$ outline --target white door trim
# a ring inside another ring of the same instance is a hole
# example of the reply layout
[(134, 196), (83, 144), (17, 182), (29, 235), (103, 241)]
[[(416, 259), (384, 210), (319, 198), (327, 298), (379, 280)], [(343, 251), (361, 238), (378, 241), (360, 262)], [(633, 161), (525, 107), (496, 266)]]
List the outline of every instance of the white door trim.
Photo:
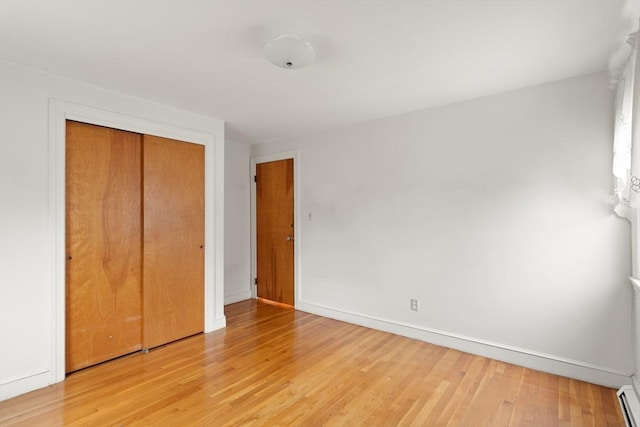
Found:
[(294, 184), (294, 305), (298, 307), (301, 297), (300, 274), (300, 244), (301, 228), (299, 210), (300, 193), (299, 178), (300, 171), (299, 152), (296, 150), (256, 156), (251, 157), (250, 177), (251, 183), (251, 251), (251, 295), (253, 299), (257, 298), (257, 288), (255, 284), (255, 280), (257, 273), (257, 237), (256, 214), (256, 184), (254, 180), (256, 173), (256, 164), (288, 159), (293, 159), (294, 163), (293, 180)]
[[(221, 171), (216, 170), (216, 164), (223, 151), (223, 141), (216, 141), (214, 134), (183, 128), (176, 126), (147, 120), (54, 99), (50, 99), (49, 104), (49, 204), (51, 225), (54, 235), (52, 240), (53, 268), (53, 280), (51, 316), (52, 338), (52, 358), (51, 383), (63, 381), (65, 377), (65, 217), (65, 186), (66, 120), (71, 120), (144, 134), (159, 136), (199, 144), (205, 146), (205, 284), (204, 331), (208, 332), (227, 326), (224, 314), (223, 260), (223, 233), (222, 210), (215, 203), (219, 185), (217, 181)], [(217, 199), (222, 200), (221, 194)]]

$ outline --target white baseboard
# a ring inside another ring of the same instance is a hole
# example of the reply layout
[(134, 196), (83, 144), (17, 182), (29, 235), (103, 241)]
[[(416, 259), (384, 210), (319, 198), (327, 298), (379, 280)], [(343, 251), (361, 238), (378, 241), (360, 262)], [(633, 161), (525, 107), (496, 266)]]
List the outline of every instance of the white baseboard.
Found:
[[(417, 326), (349, 312), (298, 300), (296, 307), (298, 310), (363, 326), (435, 344), (529, 368), (577, 379), (614, 388), (619, 388), (632, 382), (636, 395), (640, 396), (640, 382), (637, 376), (622, 372), (577, 361), (517, 348)], [(4, 382), (0, 386), (0, 401), (53, 384), (51, 372), (47, 370)], [(225, 297), (225, 305), (251, 298), (250, 291)], [(226, 326), (226, 317), (216, 319), (215, 330)]]
[(31, 374), (4, 382), (0, 386), (0, 401), (6, 400), (19, 395), (41, 388), (48, 386), (52, 384), (52, 376), (51, 371), (47, 370)]
[(225, 295), (224, 300), (224, 305), (227, 305), (242, 301), (249, 299), (252, 297), (251, 293), (248, 289), (247, 291), (231, 295)]
[(296, 306), (298, 310), (379, 330), (482, 356), (533, 369), (576, 379), (617, 389), (623, 385), (630, 382), (631, 373), (628, 373), (565, 358), (500, 344), (423, 327), (355, 313), (298, 300)]
[(212, 330), (216, 330), (221, 329), (226, 327), (226, 316), (221, 316), (217, 318), (216, 318), (214, 322), (214, 329)]

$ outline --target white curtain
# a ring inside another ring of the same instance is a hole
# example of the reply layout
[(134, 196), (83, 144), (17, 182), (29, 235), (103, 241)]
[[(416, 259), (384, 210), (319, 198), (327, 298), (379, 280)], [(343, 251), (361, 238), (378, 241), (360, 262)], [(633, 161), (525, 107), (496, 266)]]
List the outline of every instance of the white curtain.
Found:
[(637, 32), (630, 36), (629, 43), (632, 49), (618, 82), (616, 106), (616, 124), (614, 138), (614, 149), (613, 172), (616, 180), (615, 187), (615, 210), (617, 214), (630, 220), (636, 215), (640, 206), (640, 77), (637, 76), (640, 72), (640, 55), (638, 51), (640, 47), (639, 36)]

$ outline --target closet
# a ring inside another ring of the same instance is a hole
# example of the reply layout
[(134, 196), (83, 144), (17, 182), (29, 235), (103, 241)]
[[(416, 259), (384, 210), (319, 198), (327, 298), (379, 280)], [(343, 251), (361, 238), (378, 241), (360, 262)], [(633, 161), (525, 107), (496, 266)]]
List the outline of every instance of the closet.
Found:
[(70, 372), (129, 353), (157, 346), (204, 331), (204, 147), (200, 145), (76, 122), (67, 121), (66, 136), (66, 371)]

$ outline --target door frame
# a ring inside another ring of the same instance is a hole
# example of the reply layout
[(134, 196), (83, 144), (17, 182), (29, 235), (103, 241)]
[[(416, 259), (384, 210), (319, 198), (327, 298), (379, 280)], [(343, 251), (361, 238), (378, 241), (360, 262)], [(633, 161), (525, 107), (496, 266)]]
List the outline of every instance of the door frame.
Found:
[(301, 225), (299, 212), (300, 200), (299, 175), (300, 171), (299, 158), (299, 152), (296, 150), (263, 155), (251, 156), (250, 161), (251, 203), (251, 270), (250, 283), (251, 299), (257, 299), (257, 287), (255, 283), (257, 272), (257, 218), (256, 207), (257, 203), (256, 194), (256, 183), (254, 179), (256, 172), (256, 164), (288, 159), (293, 159), (293, 167), (294, 205), (293, 209), (294, 223), (294, 306), (298, 306), (301, 299), (300, 272), (300, 247)]
[(51, 314), (52, 340), (52, 383), (63, 381), (65, 377), (65, 315), (66, 311), (65, 292), (66, 245), (65, 238), (66, 197), (65, 193), (66, 171), (65, 159), (66, 149), (66, 121), (70, 120), (133, 132), (158, 136), (197, 144), (205, 146), (205, 263), (204, 286), (205, 295), (204, 314), (204, 333), (226, 327), (226, 319), (224, 315), (223, 256), (223, 203), (216, 203), (216, 195), (223, 193), (224, 177), (224, 141), (217, 141), (214, 134), (183, 128), (176, 126), (54, 99), (49, 99), (49, 106), (49, 207), (51, 214), (51, 228), (54, 234), (51, 240), (53, 259), (53, 281)]

